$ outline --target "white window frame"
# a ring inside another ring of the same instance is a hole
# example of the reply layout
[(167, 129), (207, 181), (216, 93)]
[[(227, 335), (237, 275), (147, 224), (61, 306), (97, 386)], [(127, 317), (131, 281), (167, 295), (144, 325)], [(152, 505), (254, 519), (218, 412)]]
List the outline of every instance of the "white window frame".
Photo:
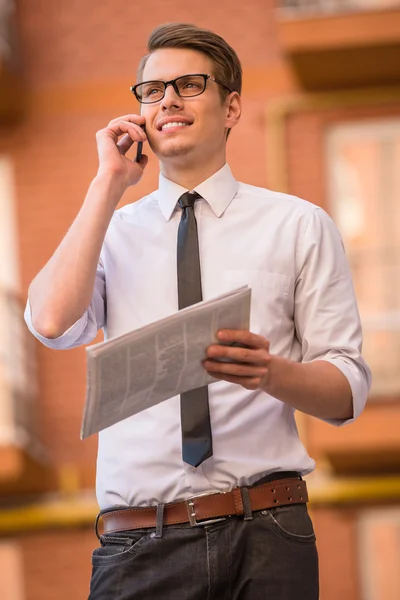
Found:
[[(325, 140), (326, 161), (329, 207), (332, 216), (343, 235), (345, 223), (341, 223), (341, 213), (339, 209), (340, 196), (334, 171), (335, 161), (338, 154), (338, 149), (343, 142), (369, 140), (374, 136), (382, 141), (387, 140), (400, 139), (400, 117), (396, 118), (383, 117), (374, 119), (366, 119), (355, 121), (338, 122), (330, 126), (326, 131)], [(364, 333), (384, 331), (397, 332), (400, 337), (400, 302), (397, 310), (387, 310), (361, 315)], [(400, 394), (400, 385), (387, 382), (387, 387), (382, 386), (382, 382), (375, 382), (373, 378), (372, 396), (395, 396)], [(351, 251), (347, 248), (351, 264)], [(384, 189), (381, 196), (384, 197)], [(355, 214), (358, 208), (355, 206)]]

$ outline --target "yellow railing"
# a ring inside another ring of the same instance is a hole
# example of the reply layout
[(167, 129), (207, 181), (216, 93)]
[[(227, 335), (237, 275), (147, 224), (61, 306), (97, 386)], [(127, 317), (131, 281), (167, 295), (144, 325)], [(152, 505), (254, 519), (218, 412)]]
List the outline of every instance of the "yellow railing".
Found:
[[(39, 502), (14, 508), (3, 508), (0, 512), (0, 536), (6, 536), (15, 533), (35, 530), (86, 527), (93, 527), (98, 508), (94, 493), (85, 495), (78, 492), (74, 494), (60, 494), (58, 498), (50, 500), (43, 500)], [(363, 507), (371, 504), (377, 506), (389, 503), (400, 503), (400, 475), (395, 476), (335, 479), (321, 483), (309, 481), (310, 509), (329, 505), (338, 508), (347, 505)]]
[(329, 504), (335, 505), (354, 504), (367, 504), (372, 503), (377, 504), (391, 502), (400, 502), (400, 475), (396, 475), (379, 477), (353, 477), (333, 478), (322, 483), (314, 482), (309, 482), (308, 486), (311, 505), (317, 506)]

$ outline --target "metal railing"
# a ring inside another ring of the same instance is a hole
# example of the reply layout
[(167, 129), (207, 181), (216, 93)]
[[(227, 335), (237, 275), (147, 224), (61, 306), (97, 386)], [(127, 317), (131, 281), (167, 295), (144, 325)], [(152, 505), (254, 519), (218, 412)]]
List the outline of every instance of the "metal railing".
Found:
[(400, 7), (400, 0), (277, 0), (277, 6), (283, 14), (298, 16), (312, 14), (334, 14), (348, 12), (387, 9)]
[(23, 306), (21, 300), (14, 293), (4, 290), (0, 290), (0, 389), (3, 400), (8, 405), (0, 411), (0, 445), (5, 446), (9, 445), (24, 448), (35, 454), (35, 448), (39, 447), (36, 422), (37, 410), (36, 404), (37, 394), (37, 381), (34, 340), (27, 329), (23, 316)]

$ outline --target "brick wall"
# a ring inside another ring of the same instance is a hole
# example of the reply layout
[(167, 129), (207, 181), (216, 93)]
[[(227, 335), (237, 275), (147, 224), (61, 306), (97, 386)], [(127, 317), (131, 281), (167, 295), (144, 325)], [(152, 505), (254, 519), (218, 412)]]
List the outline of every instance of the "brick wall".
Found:
[(18, 543), (24, 567), (24, 578), (25, 600), (83, 600), (88, 597), (91, 568), (91, 553), (93, 549), (97, 545), (92, 530), (83, 529), (71, 531), (52, 531), (36, 533), (24, 536), (18, 539)]
[[(15, 169), (20, 247), (22, 292), (25, 296), (30, 281), (52, 253), (76, 215), (97, 166), (95, 132), (116, 116), (137, 109), (128, 87), (134, 82), (137, 63), (144, 52), (148, 34), (158, 24), (169, 21), (188, 21), (212, 29), (226, 38), (238, 52), (244, 67), (244, 112), (242, 120), (229, 140), (228, 159), (237, 178), (255, 185), (268, 186), (271, 179), (267, 167), (265, 120), (266, 106), (281, 95), (296, 92), (295, 78), (280, 54), (273, 15), (274, 0), (250, 0), (236, 3), (230, 0), (191, 2), (184, 0), (148, 0), (145, 5), (119, 0), (55, 2), (51, 0), (18, 0), (18, 16), (26, 95), (26, 116), (18, 126), (1, 132), (0, 151), (12, 157)], [(40, 393), (38, 406), (43, 437), (56, 467), (75, 462), (79, 470), (81, 486), (93, 486), (96, 445), (95, 437), (81, 443), (79, 433), (85, 389), (84, 349), (56, 353), (37, 344)], [(90, 530), (40, 533), (19, 537), (25, 562), (26, 600), (85, 598), (90, 572), (90, 552), (96, 541)], [(321, 149), (321, 123), (318, 115), (310, 113), (290, 119), (287, 134), (290, 190), (318, 204), (325, 204), (325, 193)], [(321, 574), (325, 600), (337, 600), (332, 583), (345, 560), (339, 544), (332, 546), (321, 543)], [(133, 201), (157, 186), (157, 164), (153, 156), (142, 182), (125, 194), (123, 202)], [(326, 540), (337, 525), (328, 513), (316, 523)], [(358, 600), (353, 570), (350, 593), (346, 592), (346, 600)]]
[[(55, 3), (51, 0), (18, 0), (18, 17), (26, 94), (26, 117), (17, 128), (4, 131), (0, 141), (0, 151), (10, 155), (14, 163), (20, 243), (22, 294), (25, 295), (30, 281), (53, 252), (77, 213), (97, 166), (95, 132), (115, 116), (138, 110), (128, 86), (134, 83), (137, 63), (146, 49), (147, 36), (156, 25), (169, 21), (185, 21), (211, 28), (225, 37), (236, 49), (243, 63), (246, 106), (242, 122), (229, 140), (229, 160), (238, 178), (259, 185), (266, 185), (265, 160), (264, 99), (277, 93), (282, 84), (290, 89), (291, 79), (280, 65), (272, 16), (273, 0), (250, 0), (246, 3), (201, 1), (194, 4), (185, 0), (149, 1), (143, 6), (121, 0), (72, 0), (67, 3)], [(44, 441), (57, 468), (72, 463), (79, 469), (81, 486), (93, 486), (96, 452), (96, 437), (83, 442), (78, 439), (85, 391), (84, 348), (62, 352), (51, 351), (38, 344), (39, 390), (38, 410)], [(97, 543), (91, 530), (29, 533), (18, 538), (24, 560), (26, 600), (48, 600), (87, 597), (90, 572), (90, 552)], [(135, 200), (157, 186), (158, 164), (153, 156), (141, 184), (125, 193), (123, 203)]]
[[(115, 0), (57, 3), (47, 0), (21, 0), (18, 4), (21, 47), (27, 91), (27, 116), (20, 126), (5, 134), (0, 149), (11, 155), (15, 166), (18, 206), (22, 286), (24, 295), (32, 278), (51, 255), (78, 211), (97, 166), (95, 132), (118, 114), (136, 110), (137, 106), (129, 91), (129, 85), (134, 83), (137, 63), (145, 51), (147, 36), (158, 23), (174, 20), (188, 21), (213, 29), (225, 37), (236, 49), (244, 66), (257, 71), (248, 77), (252, 92), (245, 95), (245, 110), (242, 123), (232, 135), (229, 144), (229, 160), (238, 178), (259, 185), (265, 185), (264, 80), (270, 67), (276, 69), (279, 58), (275, 37), (274, 21), (271, 17), (273, 1), (254, 0), (245, 3), (199, 1), (195, 9), (185, 1), (147, 2), (145, 11), (123, 0)], [(84, 349), (57, 353), (39, 346), (40, 409), (44, 439), (58, 464), (78, 460), (82, 468), (89, 468), (95, 457), (95, 440), (79, 441), (79, 429), (84, 396)], [(157, 162), (153, 156), (143, 181), (124, 195), (124, 203), (138, 198), (157, 186)]]

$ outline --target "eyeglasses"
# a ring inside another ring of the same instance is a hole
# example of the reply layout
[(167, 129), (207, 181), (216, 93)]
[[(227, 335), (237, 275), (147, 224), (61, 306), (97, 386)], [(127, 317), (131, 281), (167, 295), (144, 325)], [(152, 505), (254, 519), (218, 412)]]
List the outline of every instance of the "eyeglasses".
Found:
[(227, 89), (231, 94), (232, 90), (222, 82), (216, 79), (212, 75), (206, 74), (192, 74), (185, 75), (169, 81), (149, 81), (140, 83), (130, 87), (130, 89), (140, 103), (147, 104), (158, 102), (164, 98), (168, 86), (172, 85), (177, 95), (183, 98), (194, 97), (202, 94), (206, 90), (207, 80), (211, 80)]

